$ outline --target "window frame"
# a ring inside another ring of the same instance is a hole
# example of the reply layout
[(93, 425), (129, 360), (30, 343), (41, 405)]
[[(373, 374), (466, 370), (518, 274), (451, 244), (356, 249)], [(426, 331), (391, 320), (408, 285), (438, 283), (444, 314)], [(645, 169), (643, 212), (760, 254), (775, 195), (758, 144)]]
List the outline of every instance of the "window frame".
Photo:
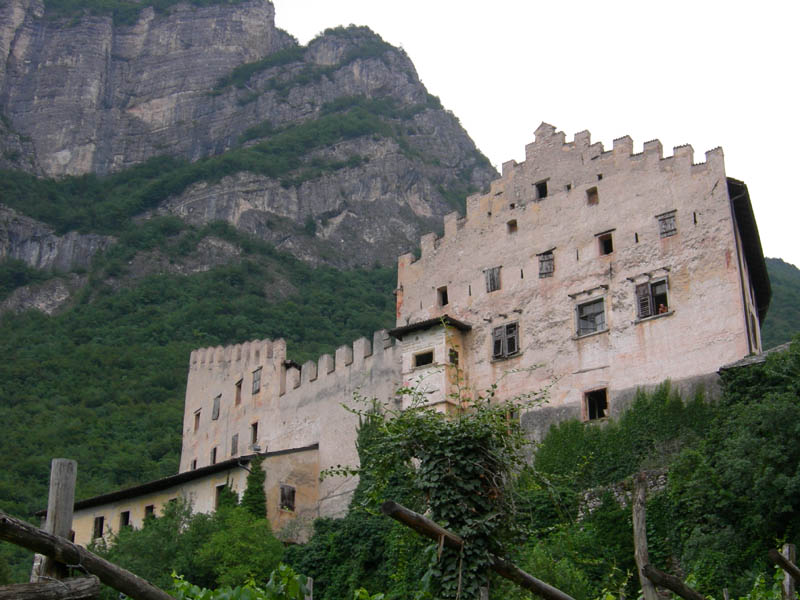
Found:
[(220, 393), (215, 396), (213, 400), (211, 420), (214, 421), (219, 419), (220, 411), (221, 400), (222, 394)]
[[(603, 420), (608, 418), (609, 405), (608, 396), (608, 388), (604, 387), (586, 391), (584, 393), (585, 421), (587, 422)], [(596, 406), (594, 412), (596, 416), (592, 416), (592, 396), (598, 395), (599, 391), (603, 393), (603, 399), (602, 414), (598, 414)]]
[[(429, 348), (415, 353), (412, 356), (412, 368), (417, 369), (415, 368), (429, 367), (435, 365), (435, 353), (433, 348)], [(427, 355), (430, 355), (430, 361), (424, 362), (420, 364), (418, 360), (422, 357), (427, 357)]]
[[(492, 348), (491, 352), (492, 360), (503, 360), (517, 356), (521, 353), (520, 342), (520, 334), (519, 321), (512, 321), (493, 328), (491, 340), (492, 344)], [(509, 351), (509, 341), (513, 339), (513, 350)]]
[(501, 289), (501, 270), (502, 266), (498, 266), (485, 269), (484, 273), (487, 293), (492, 293)]
[(99, 539), (103, 537), (104, 528), (105, 524), (105, 519), (103, 515), (94, 517), (93, 528), (93, 535), (92, 539)]
[(252, 375), (253, 379), (252, 380), (252, 389), (251, 394), (254, 395), (259, 393), (261, 389), (261, 377), (262, 367), (258, 367), (257, 369), (253, 370)]
[[(585, 337), (591, 335), (608, 331), (608, 322), (606, 317), (605, 300), (605, 296), (600, 296), (577, 304), (575, 310), (576, 320), (575, 329), (577, 338)], [(602, 315), (602, 326), (587, 330), (582, 329), (581, 324), (581, 318), (592, 315)], [(582, 309), (599, 303), (602, 307), (601, 311), (594, 312), (587, 315), (582, 315)]]
[(290, 484), (281, 483), (280, 488), (279, 509), (291, 512), (296, 512), (296, 488)]
[(554, 250), (548, 250), (537, 255), (539, 259), (539, 278), (545, 278), (552, 277), (554, 273)]
[[(634, 291), (634, 295), (636, 307), (637, 321), (639, 321), (661, 316), (671, 313), (669, 294), (669, 282), (667, 277), (655, 279), (636, 285)], [(664, 287), (663, 292), (655, 293), (654, 288), (663, 285)], [(663, 304), (666, 310), (660, 311), (657, 307)], [(664, 302), (657, 301), (663, 296)]]
[(677, 234), (676, 209), (656, 216), (659, 228), (659, 235), (661, 239), (671, 237)]
[(614, 250), (613, 235), (613, 230), (595, 235), (598, 242), (598, 250), (600, 256), (607, 256), (613, 254)]

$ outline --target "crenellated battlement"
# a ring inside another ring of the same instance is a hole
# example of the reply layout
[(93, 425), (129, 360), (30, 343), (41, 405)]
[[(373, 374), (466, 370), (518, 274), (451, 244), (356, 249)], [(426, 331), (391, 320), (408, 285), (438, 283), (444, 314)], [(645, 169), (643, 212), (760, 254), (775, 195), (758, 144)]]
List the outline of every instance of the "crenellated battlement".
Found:
[(286, 342), (282, 339), (272, 340), (268, 339), (254, 340), (238, 344), (200, 348), (192, 351), (190, 357), (190, 371), (206, 370), (211, 371), (222, 369), (239, 377), (250, 367), (256, 367), (270, 364), (274, 366), (276, 372), (285, 372), (285, 385), (281, 387), (281, 396), (290, 390), (298, 389), (304, 384), (314, 382), (331, 375), (335, 376), (346, 369), (348, 376), (367, 367), (366, 362), (372, 357), (383, 354), (385, 350), (393, 346), (394, 341), (385, 329), (374, 332), (371, 340), (365, 337), (354, 340), (351, 344), (338, 347), (333, 355), (324, 353), (316, 361), (310, 360), (300, 365), (286, 359)]
[[(525, 147), (526, 160), (521, 163), (511, 160), (502, 164), (502, 176), (490, 183), (489, 192), (473, 194), (466, 199), (466, 215), (462, 217), (456, 211), (444, 216), (444, 233), (442, 238), (431, 232), (420, 237), (421, 259), (434, 255), (441, 245), (455, 238), (464, 227), (483, 227), (494, 221), (508, 222), (532, 204), (543, 201), (552, 204), (573, 199), (575, 193), (585, 193), (588, 188), (606, 186), (602, 181), (651, 171), (672, 177), (690, 177), (705, 173), (715, 176), (724, 173), (724, 156), (720, 146), (705, 152), (705, 162), (694, 163), (694, 149), (688, 144), (674, 147), (672, 156), (664, 156), (662, 143), (657, 139), (644, 142), (641, 152), (634, 152), (634, 140), (628, 135), (614, 139), (610, 150), (606, 150), (601, 142), (592, 142), (590, 132), (586, 130), (576, 133), (571, 141), (567, 141), (565, 134), (549, 124), (543, 123), (535, 130), (535, 140)], [(417, 262), (411, 253), (399, 257), (399, 265), (401, 269)], [(547, 200), (539, 196), (544, 190)], [(545, 185), (542, 191), (536, 186)]]

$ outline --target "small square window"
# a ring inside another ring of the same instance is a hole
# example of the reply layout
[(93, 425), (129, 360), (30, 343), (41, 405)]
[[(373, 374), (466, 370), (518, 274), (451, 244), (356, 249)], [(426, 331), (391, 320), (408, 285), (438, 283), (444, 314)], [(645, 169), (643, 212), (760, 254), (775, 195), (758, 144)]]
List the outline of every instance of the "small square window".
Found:
[(597, 390), (591, 391), (585, 394), (586, 410), (586, 415), (588, 420), (595, 420), (605, 418), (607, 415), (608, 402), (607, 401), (607, 390), (605, 388)]
[(443, 286), (437, 289), (437, 297), (439, 306), (447, 306), (449, 302), (447, 286)]
[(599, 251), (600, 255), (607, 255), (613, 253), (613, 241), (611, 233), (608, 233), (597, 236), (599, 247)]
[(121, 511), (119, 518), (119, 528), (120, 530), (131, 525), (130, 520), (130, 511)]
[(539, 277), (541, 278), (552, 277), (554, 270), (554, 256), (552, 251), (548, 251), (539, 255)]
[(587, 204), (591, 205), (595, 205), (599, 203), (599, 198), (598, 191), (597, 187), (592, 187), (586, 190), (586, 194)]
[(238, 453), (238, 433), (232, 436), (231, 441), (231, 456), (236, 456)]
[(492, 330), (492, 358), (497, 359), (506, 358), (519, 353), (519, 329), (517, 321), (503, 325)]
[(219, 417), (220, 410), (221, 394), (219, 394), (213, 399), (212, 414), (212, 420), (217, 420)]
[(260, 367), (252, 372), (252, 378), (253, 376), (252, 383), (252, 395), (259, 393), (261, 388), (261, 376), (262, 368)]
[(536, 195), (537, 199), (542, 199), (547, 197), (548, 193), (547, 180), (542, 180), (535, 184), (536, 191)]
[(243, 380), (239, 379), (235, 384), (235, 405), (237, 405), (238, 406), (241, 402), (241, 396)]
[(458, 366), (459, 362), (459, 355), (458, 351), (452, 348), (450, 348), (448, 352), (449, 356), (449, 363), (454, 366)]
[(104, 516), (99, 516), (94, 518), (93, 535), (93, 539), (95, 539), (103, 537), (104, 525)]
[(499, 290), (501, 286), (500, 277), (500, 271), (501, 267), (493, 267), (484, 271), (486, 282), (486, 289), (488, 293), (493, 292)]
[(281, 483), (280, 490), (280, 510), (295, 511), (295, 487)]
[(146, 505), (144, 509), (145, 520), (149, 517), (155, 517), (155, 509), (154, 505), (150, 504), (152, 505)]
[(413, 355), (413, 367), (419, 367), (429, 365), (434, 363), (434, 359), (433, 350), (423, 352)]
[(667, 279), (636, 285), (637, 316), (641, 319), (655, 315), (669, 312), (668, 290)]
[(677, 233), (675, 214), (674, 212), (669, 214), (658, 216), (659, 226), (660, 238), (671, 237)]
[(577, 335), (580, 336), (606, 330), (604, 299), (600, 298), (577, 306), (577, 318), (578, 322), (577, 331)]
[(516, 219), (512, 219), (507, 222), (507, 231), (509, 234), (513, 234), (517, 232), (518, 228), (517, 221)]

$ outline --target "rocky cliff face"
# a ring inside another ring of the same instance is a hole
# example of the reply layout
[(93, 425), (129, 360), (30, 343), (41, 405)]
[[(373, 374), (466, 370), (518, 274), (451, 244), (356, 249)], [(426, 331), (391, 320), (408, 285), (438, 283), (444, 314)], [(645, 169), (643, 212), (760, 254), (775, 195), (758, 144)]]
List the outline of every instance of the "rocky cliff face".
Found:
[[(221, 219), (314, 263), (323, 262), (340, 266), (393, 264), (397, 255), (417, 246), (419, 235), (441, 226), (441, 217), (455, 208), (454, 198), (483, 186), (497, 175), (454, 118), (427, 93), (408, 57), (365, 28), (332, 29), (303, 47), (274, 25), (274, 9), (267, 0), (205, 6), (178, 3), (163, 13), (144, 7), (132, 24), (115, 23), (112, 17), (85, 14), (54, 18), (41, 0), (7, 0), (0, 8), (0, 168), (17, 168), (49, 177), (118, 173), (157, 155), (173, 155), (193, 162), (226, 158), (249, 148), (258, 148), (322, 118), (339, 133), (318, 132), (278, 177), (268, 162), (259, 169), (246, 165), (194, 178), (163, 202), (155, 212), (176, 214), (195, 225)], [(355, 134), (336, 123), (335, 115), (349, 115), (362, 102), (386, 102), (368, 116), (380, 123)]]
[(94, 234), (82, 234), (71, 232), (61, 236), (56, 234), (53, 229), (42, 223), (0, 205), (0, 260), (7, 259), (21, 260), (33, 268), (66, 272), (71, 270), (88, 268), (94, 255), (114, 242), (112, 237)]

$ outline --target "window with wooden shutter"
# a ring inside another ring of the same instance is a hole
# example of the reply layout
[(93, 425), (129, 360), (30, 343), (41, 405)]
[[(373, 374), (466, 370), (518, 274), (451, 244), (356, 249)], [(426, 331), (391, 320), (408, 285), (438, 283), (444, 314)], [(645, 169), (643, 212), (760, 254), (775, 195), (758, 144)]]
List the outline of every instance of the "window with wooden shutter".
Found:
[(660, 237), (662, 238), (674, 236), (677, 232), (675, 211), (670, 213), (658, 216)]
[(500, 271), (501, 267), (493, 267), (484, 271), (486, 280), (486, 288), (487, 292), (492, 292), (500, 289)]
[(219, 394), (213, 399), (212, 416), (212, 420), (217, 420), (219, 417), (220, 410), (221, 394)]
[(519, 330), (517, 321), (493, 329), (492, 334), (492, 341), (493, 345), (492, 356), (494, 359), (505, 358), (519, 353)]
[(552, 251), (548, 251), (539, 255), (539, 277), (541, 278), (552, 277), (554, 270), (554, 256)]
[(261, 373), (262, 369), (260, 367), (252, 372), (252, 394), (256, 394), (260, 392), (261, 386)]
[(655, 315), (664, 314), (669, 312), (668, 292), (668, 284), (666, 279), (662, 280), (636, 285), (636, 292), (637, 314), (639, 319), (647, 318)]
[(636, 295), (639, 318), (645, 318), (651, 316), (653, 313), (652, 302), (650, 292), (650, 284), (648, 283), (636, 285)]
[(238, 453), (238, 437), (239, 439), (238, 433), (232, 436), (231, 445), (231, 456), (236, 456)]

